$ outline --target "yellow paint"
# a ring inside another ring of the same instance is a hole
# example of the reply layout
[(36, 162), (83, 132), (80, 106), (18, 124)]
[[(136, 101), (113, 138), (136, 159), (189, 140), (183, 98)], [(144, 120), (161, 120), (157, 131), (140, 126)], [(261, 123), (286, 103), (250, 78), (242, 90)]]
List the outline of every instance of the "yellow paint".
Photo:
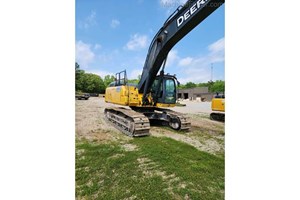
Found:
[(213, 98), (212, 101), (211, 107), (213, 111), (218, 111), (225, 112), (225, 99), (223, 98)]
[(138, 90), (133, 86), (126, 86), (122, 85), (124, 86), (107, 87), (105, 93), (105, 101), (108, 102), (121, 105), (131, 106), (138, 105), (139, 103), (138, 94)]
[[(122, 85), (124, 86), (107, 87), (105, 93), (105, 101), (111, 103), (127, 106), (148, 107), (154, 107), (150, 105), (144, 106), (142, 104), (142, 100), (143, 94), (138, 93), (138, 89), (136, 87), (132, 86), (126, 86)], [(167, 104), (157, 103), (157, 106), (154, 106), (156, 107), (173, 107), (176, 105), (174, 104)], [(150, 104), (154, 102), (151, 96), (148, 96), (148, 101), (149, 99)]]
[(157, 107), (175, 107), (175, 104), (169, 104), (161, 103), (157, 103)]

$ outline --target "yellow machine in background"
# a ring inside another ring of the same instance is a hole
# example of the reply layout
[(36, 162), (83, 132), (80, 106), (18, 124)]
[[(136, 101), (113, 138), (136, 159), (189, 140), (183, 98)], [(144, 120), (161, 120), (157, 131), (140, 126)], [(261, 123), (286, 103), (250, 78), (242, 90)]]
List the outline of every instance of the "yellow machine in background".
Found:
[(221, 95), (217, 94), (212, 100), (211, 104), (211, 108), (213, 112), (210, 114), (210, 118), (213, 120), (221, 121), (225, 121), (225, 95)]

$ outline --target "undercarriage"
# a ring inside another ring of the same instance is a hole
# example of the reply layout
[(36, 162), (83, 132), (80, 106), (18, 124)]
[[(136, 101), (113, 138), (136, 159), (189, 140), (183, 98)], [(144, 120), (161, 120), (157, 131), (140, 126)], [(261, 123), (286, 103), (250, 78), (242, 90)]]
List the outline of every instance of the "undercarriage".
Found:
[(111, 107), (105, 109), (105, 118), (115, 127), (127, 135), (135, 137), (138, 136), (143, 136), (150, 135), (149, 131), (150, 129), (150, 123), (159, 123), (164, 126), (168, 126), (175, 130), (186, 130), (190, 129), (191, 123), (189, 118), (182, 114), (168, 109), (156, 108), (148, 108), (132, 107), (132, 109), (128, 109), (121, 107)]
[(221, 112), (214, 112), (210, 114), (210, 119), (213, 120), (218, 121), (225, 122), (225, 113)]

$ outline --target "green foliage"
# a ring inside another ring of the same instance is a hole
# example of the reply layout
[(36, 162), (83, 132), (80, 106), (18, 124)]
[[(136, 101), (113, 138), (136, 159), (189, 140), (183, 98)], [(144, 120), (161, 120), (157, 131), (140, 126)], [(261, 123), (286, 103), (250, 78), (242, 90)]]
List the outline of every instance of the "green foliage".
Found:
[(137, 79), (130, 79), (129, 78), (128, 83), (138, 84), (141, 78), (141, 75), (138, 75)]
[(116, 143), (104, 144), (81, 142), (76, 142), (76, 161), (75, 165), (76, 175), (76, 198), (81, 199), (129, 199), (133, 197), (137, 199), (184, 199), (187, 194), (193, 199), (214, 200), (224, 199), (224, 178), (225, 174), (224, 165), (224, 157), (217, 156), (204, 152), (198, 150), (190, 145), (167, 138), (143, 137), (129, 141), (129, 145), (137, 146), (136, 151), (126, 151), (123, 147)]
[(198, 82), (197, 87), (209, 87), (210, 86), (210, 82), (206, 82), (208, 83), (199, 83)]
[(186, 85), (181, 84), (176, 88), (180, 89), (184, 89), (184, 86)]
[(186, 89), (198, 87), (208, 87), (209, 92), (225, 92), (225, 82), (226, 81), (220, 80), (215, 81), (217, 82), (209, 81), (206, 83), (198, 83), (198, 84), (191, 82), (189, 82), (185, 84), (182, 84), (177, 88), (182, 89)]
[(187, 89), (197, 87), (197, 85), (196, 84), (192, 82), (189, 82), (185, 84), (182, 84), (177, 88), (182, 89)]
[(80, 69), (80, 66), (76, 61), (75, 66), (75, 89), (78, 94), (78, 92), (95, 93), (104, 93), (106, 87), (102, 78), (99, 76), (95, 74), (89, 73), (85, 73), (85, 71)]
[(104, 80), (104, 84), (105, 88), (112, 82), (115, 80), (115, 77), (111, 75), (112, 76), (109, 75), (107, 75), (105, 76), (103, 82)]
[(77, 73), (77, 69), (78, 71), (80, 67), (78, 63), (76, 61), (75, 64), (75, 69)]
[(192, 82), (189, 82), (185, 84), (185, 88), (193, 88), (197, 86), (196, 84)]
[(224, 93), (225, 91), (225, 81), (220, 80), (216, 80), (218, 81), (214, 82), (212, 86), (211, 85), (211, 90), (209, 91), (214, 92), (220, 92)]
[(137, 84), (139, 83), (139, 80), (137, 79), (130, 79), (129, 78), (128, 83), (132, 83)]
[(83, 87), (81, 82), (80, 80), (84, 73), (85, 73), (84, 70), (82, 70), (81, 71), (80, 66), (76, 61), (75, 63), (75, 90), (78, 91), (82, 91)]
[[(80, 65), (76, 62), (75, 63), (75, 86), (76, 92), (81, 91), (81, 92), (94, 93), (104, 93), (106, 88), (109, 84), (115, 80), (114, 76), (110, 75), (105, 75), (104, 80), (99, 76), (95, 74), (87, 73), (85, 73), (85, 71), (80, 69)], [(198, 83), (198, 84), (191, 82), (187, 82), (186, 84), (182, 84), (177, 88), (182, 89), (187, 89), (197, 87), (208, 87), (210, 93), (211, 92), (225, 92), (225, 81), (219, 80), (215, 81), (217, 82), (209, 81), (206, 83)], [(141, 78), (141, 74), (136, 79), (132, 79), (128, 80), (128, 83), (131, 83), (138, 84)]]
[(89, 73), (85, 73), (82, 79), (82, 82), (85, 89), (84, 91), (90, 93), (102, 93), (106, 90), (105, 89), (104, 83), (101, 77), (95, 74)]

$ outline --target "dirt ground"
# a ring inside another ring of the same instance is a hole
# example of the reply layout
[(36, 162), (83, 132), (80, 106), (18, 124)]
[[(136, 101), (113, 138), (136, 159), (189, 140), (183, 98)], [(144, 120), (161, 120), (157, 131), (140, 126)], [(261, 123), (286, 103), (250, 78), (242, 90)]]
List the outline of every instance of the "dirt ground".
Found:
[(191, 113), (196, 114), (203, 113), (210, 114), (212, 112), (211, 107), (211, 102), (206, 102), (188, 101), (184, 100), (179, 102), (182, 104), (185, 104), (186, 106), (179, 107), (175, 107), (172, 109), (178, 112), (185, 113)]
[[(185, 132), (180, 131), (178, 132), (166, 127), (151, 126), (150, 132), (151, 136), (149, 137), (168, 137), (189, 144), (202, 151), (205, 151), (212, 154), (224, 154), (224, 140), (225, 134), (224, 127), (224, 123), (213, 121), (209, 119), (210, 107), (210, 102), (181, 102), (187, 105), (185, 106), (172, 108), (173, 110), (184, 113), (191, 118), (191, 124), (192, 126), (190, 130)], [(75, 104), (76, 110), (76, 116), (75, 120), (76, 128), (76, 139), (80, 140), (83, 139), (90, 141), (105, 142), (117, 141), (126, 144), (126, 141), (134, 139), (123, 134), (105, 121), (104, 118), (104, 111), (105, 107), (116, 106), (116, 105), (105, 103), (104, 98), (100, 97), (92, 97), (88, 100), (76, 100)]]

